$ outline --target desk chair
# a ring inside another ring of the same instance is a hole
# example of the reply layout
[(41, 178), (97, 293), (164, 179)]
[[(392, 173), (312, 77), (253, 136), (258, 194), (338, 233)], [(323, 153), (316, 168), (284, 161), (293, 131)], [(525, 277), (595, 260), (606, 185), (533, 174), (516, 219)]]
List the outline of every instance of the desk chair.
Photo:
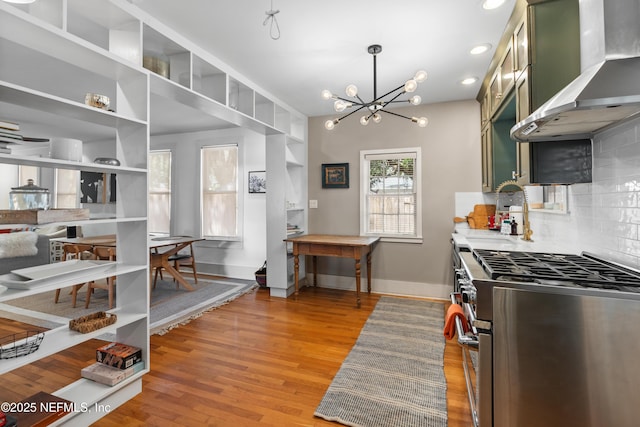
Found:
[[(91, 296), (94, 289), (103, 289), (108, 291), (109, 309), (113, 308), (114, 304), (113, 300), (115, 277), (107, 277), (105, 283), (99, 283), (95, 281), (89, 282), (88, 284), (85, 308), (89, 307)], [(93, 259), (101, 260), (116, 261), (116, 249), (113, 247), (101, 247), (97, 246), (93, 248)]]
[[(82, 260), (80, 259), (85, 259), (90, 256), (92, 249), (92, 245), (74, 244), (64, 244), (63, 249), (63, 255), (62, 259), (63, 261), (75, 259)], [(76, 307), (77, 295), (78, 291), (83, 287), (85, 283), (81, 283), (72, 286), (71, 295), (72, 293), (72, 307), (75, 308)], [(54, 303), (58, 303), (60, 294), (60, 290), (59, 287), (56, 291), (55, 296)]]

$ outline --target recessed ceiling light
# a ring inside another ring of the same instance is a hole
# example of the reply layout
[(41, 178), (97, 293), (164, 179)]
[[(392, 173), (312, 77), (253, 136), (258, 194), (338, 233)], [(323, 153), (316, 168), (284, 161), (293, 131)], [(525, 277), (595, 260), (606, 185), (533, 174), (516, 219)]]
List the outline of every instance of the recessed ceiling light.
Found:
[(25, 4), (32, 3), (36, 1), (37, 0), (3, 0), (6, 2), (10, 3)]
[(497, 8), (504, 4), (505, 0), (485, 0), (483, 3), (483, 8), (489, 10)]
[(460, 83), (463, 85), (470, 85), (475, 83), (479, 79), (476, 77), (470, 77), (463, 79)]
[(474, 55), (478, 55), (486, 52), (490, 50), (492, 46), (491, 44), (487, 43), (473, 47), (470, 51), (470, 53)]

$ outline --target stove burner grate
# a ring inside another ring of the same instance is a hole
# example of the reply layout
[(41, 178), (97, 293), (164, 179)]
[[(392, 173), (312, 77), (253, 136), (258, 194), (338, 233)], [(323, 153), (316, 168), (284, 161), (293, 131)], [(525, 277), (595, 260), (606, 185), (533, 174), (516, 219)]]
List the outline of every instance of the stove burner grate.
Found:
[(556, 254), (529, 252), (510, 252), (475, 249), (473, 255), (492, 279), (512, 280), (547, 284), (568, 285), (603, 289), (630, 290), (634, 292), (640, 292), (640, 274), (584, 255)]

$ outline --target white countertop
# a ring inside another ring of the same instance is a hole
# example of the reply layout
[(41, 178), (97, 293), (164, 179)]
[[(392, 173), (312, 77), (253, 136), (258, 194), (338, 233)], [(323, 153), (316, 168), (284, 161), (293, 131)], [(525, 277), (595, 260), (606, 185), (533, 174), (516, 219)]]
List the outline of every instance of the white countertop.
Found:
[(569, 244), (556, 241), (538, 241), (534, 239), (531, 241), (523, 241), (521, 236), (502, 235), (499, 231), (475, 229), (463, 228), (457, 228), (452, 234), (452, 238), (455, 244), (459, 247), (472, 249), (483, 249), (518, 252), (534, 252), (555, 253), (578, 254), (581, 252)]

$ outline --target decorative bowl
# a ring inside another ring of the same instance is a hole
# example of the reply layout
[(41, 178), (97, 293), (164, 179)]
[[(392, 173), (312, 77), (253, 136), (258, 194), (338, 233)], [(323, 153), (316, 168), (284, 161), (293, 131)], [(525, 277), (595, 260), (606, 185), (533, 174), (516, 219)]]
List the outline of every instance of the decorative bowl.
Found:
[(100, 157), (94, 159), (94, 163), (99, 164), (114, 166), (120, 166), (120, 162), (118, 159), (112, 158)]
[(110, 100), (108, 96), (97, 94), (91, 93), (87, 93), (85, 97), (85, 103), (86, 105), (106, 110), (108, 109), (110, 104)]

